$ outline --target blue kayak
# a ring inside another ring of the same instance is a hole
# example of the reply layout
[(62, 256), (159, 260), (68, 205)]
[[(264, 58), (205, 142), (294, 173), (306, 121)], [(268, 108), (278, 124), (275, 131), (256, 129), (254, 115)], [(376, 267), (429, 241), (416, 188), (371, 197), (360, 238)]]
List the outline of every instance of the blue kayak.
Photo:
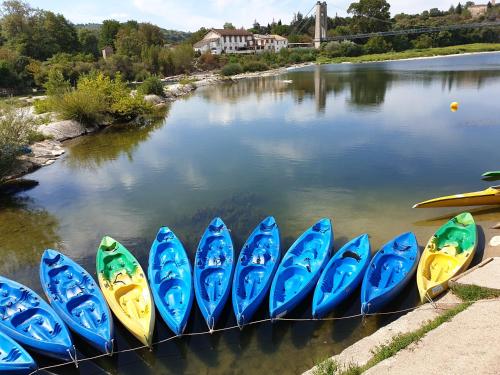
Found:
[(0, 330), (24, 346), (45, 355), (55, 358), (65, 360), (72, 360), (75, 356), (75, 349), (72, 342), (70, 334), (64, 323), (50, 306), (39, 296), (33, 291), (25, 286), (4, 277), (0, 276)]
[(229, 295), (234, 266), (234, 251), (232, 241), (228, 230), (221, 218), (215, 218), (211, 222), (201, 238), (196, 254), (194, 272), (194, 288), (197, 301), (203, 315), (210, 330), (213, 330), (218, 319), (227, 300)]
[(417, 241), (415, 235), (411, 232), (407, 232), (397, 237), (386, 244), (376, 253), (372, 260), (364, 277), (361, 292), (361, 314), (370, 314), (378, 311), (398, 294), (408, 283), (412, 278), (417, 268), (420, 255)]
[(240, 254), (233, 279), (232, 296), (233, 308), (236, 316), (237, 324), (241, 327), (250, 321), (255, 312), (266, 296), (279, 263), (280, 253), (280, 242), (279, 229), (273, 217), (266, 217), (254, 230), (249, 237), (244, 245)]
[(324, 218), (303, 233), (292, 245), (285, 255), (280, 264), (273, 281), (271, 288), (269, 305), (271, 319), (281, 317), (298, 305), (301, 300), (314, 288), (319, 277), (329, 257), (333, 241), (333, 232), (331, 223), (329, 219)]
[(111, 353), (113, 349), (113, 323), (110, 311), (102, 293), (90, 274), (79, 265), (68, 257), (55, 250), (47, 249), (42, 256), (40, 266), (40, 279), (42, 287), (52, 307), (69, 327), (99, 351), (106, 353)]
[(334, 255), (326, 266), (316, 286), (313, 298), (312, 311), (313, 318), (321, 318), (331, 311), (341, 302), (354, 292), (355, 289), (360, 285), (371, 258), (371, 252), (369, 239), (367, 233), (354, 239), (347, 243), (338, 251)]
[(182, 334), (186, 326), (192, 306), (194, 293), (193, 291), (192, 272), (190, 262), (185, 250), (182, 244), (172, 231), (166, 227), (161, 227), (151, 247), (149, 256), (148, 277), (156, 305), (162, 317), (172, 331), (177, 335)]
[(16, 375), (27, 374), (37, 369), (37, 366), (35, 362), (25, 349), (16, 342), (3, 333), (0, 333), (0, 373)]

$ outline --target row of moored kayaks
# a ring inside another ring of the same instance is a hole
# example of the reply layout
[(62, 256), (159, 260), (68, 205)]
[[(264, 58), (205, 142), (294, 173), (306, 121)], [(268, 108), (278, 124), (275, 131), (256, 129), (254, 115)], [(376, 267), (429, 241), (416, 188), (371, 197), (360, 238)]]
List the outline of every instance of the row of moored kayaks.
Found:
[(314, 318), (324, 317), (361, 285), (361, 314), (370, 314), (378, 311), (398, 294), (411, 281), (418, 267), (417, 282), (423, 300), (434, 297), (447, 288), (447, 280), (468, 267), (475, 251), (477, 240), (476, 227), (471, 214), (464, 213), (454, 218), (438, 230), (428, 243), (421, 257), (415, 235), (410, 232), (402, 234), (387, 243), (372, 257), (368, 235), (364, 234), (348, 242), (330, 258), (334, 238), (331, 220), (322, 219), (304, 232), (292, 245), (280, 262), (280, 236), (278, 227), (273, 217), (265, 218), (250, 235), (236, 260), (230, 234), (222, 219), (216, 218), (211, 222), (200, 240), (193, 269), (182, 243), (167, 226), (160, 229), (151, 247), (147, 275), (133, 255), (117, 241), (107, 236), (102, 239), (97, 253), (96, 264), (99, 287), (88, 272), (68, 257), (55, 250), (45, 250), (40, 263), (40, 281), (50, 305), (30, 289), (16, 282), (0, 276), (0, 370), (13, 374), (31, 371), (36, 365), (24, 347), (61, 360), (73, 360), (76, 354), (68, 327), (101, 352), (113, 353), (113, 320), (108, 306), (125, 327), (145, 345), (151, 345), (155, 320), (155, 304), (161, 316), (177, 336), (184, 332), (192, 307), (194, 296), (210, 330), (214, 329), (230, 294), (238, 325), (242, 327), (250, 321), (269, 293), (269, 312), (272, 319), (283, 317), (313, 291), (312, 313)]

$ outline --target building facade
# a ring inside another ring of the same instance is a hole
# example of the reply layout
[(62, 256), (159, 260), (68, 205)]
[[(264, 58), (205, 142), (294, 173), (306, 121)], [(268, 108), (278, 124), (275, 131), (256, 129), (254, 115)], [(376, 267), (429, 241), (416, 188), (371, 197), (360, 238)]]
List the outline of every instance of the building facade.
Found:
[(279, 35), (272, 34), (270, 35), (265, 35), (255, 34), (254, 37), (255, 38), (256, 52), (267, 51), (279, 52), (282, 49), (288, 47), (288, 39)]
[[(472, 14), (470, 15), (474, 18), (476, 18), (482, 15), (486, 14), (486, 13), (488, 9), (488, 4), (479, 4), (477, 5), (472, 5), (467, 7), (467, 10)], [(490, 2), (492, 6), (495, 6), (495, 0), (491, 0)]]
[(246, 30), (242, 29), (212, 29), (206, 34), (202, 40), (194, 44), (193, 48), (197, 52), (201, 53), (222, 54), (253, 53), (267, 51), (279, 52), (283, 48), (288, 48), (288, 39), (278, 35), (265, 35), (253, 34)]
[(194, 44), (194, 50), (197, 52), (204, 53), (209, 52), (213, 54), (230, 53), (253, 53), (255, 50), (255, 39), (253, 34), (243, 29), (212, 29), (206, 34), (202, 40)]

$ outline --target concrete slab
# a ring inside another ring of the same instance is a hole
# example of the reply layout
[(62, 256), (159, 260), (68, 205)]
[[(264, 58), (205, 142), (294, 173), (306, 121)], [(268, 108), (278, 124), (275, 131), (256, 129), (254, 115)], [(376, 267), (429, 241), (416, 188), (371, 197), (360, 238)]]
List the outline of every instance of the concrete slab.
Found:
[(394, 356), (381, 362), (364, 373), (368, 375), (383, 375), (431, 374), (449, 375), (462, 374), (476, 374), (495, 375), (500, 373), (500, 328), (499, 319), (491, 318), (500, 316), (500, 299), (479, 301), (453, 318), (450, 322), (444, 323), (424, 336), (420, 341), (399, 352)]
[[(375, 348), (390, 341), (393, 337), (397, 335), (414, 331), (420, 328), (422, 325), (443, 313), (448, 309), (456, 306), (461, 301), (455, 296), (449, 292), (436, 301), (437, 309), (429, 304), (425, 304), (401, 317), (395, 321), (380, 329), (371, 335), (364, 338), (347, 348), (339, 354), (331, 358), (342, 366), (347, 366), (350, 364), (361, 366), (365, 365), (372, 357), (372, 353)], [(314, 368), (303, 373), (309, 375), (313, 375)]]
[(476, 266), (450, 280), (450, 286), (455, 284), (464, 285), (474, 285), (486, 288), (500, 290), (500, 257), (495, 257), (486, 259)]

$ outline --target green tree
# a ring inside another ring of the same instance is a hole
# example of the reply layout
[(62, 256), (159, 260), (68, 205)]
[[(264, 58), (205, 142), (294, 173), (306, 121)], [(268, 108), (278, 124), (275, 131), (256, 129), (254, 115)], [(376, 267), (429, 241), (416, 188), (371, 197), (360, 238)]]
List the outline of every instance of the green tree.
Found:
[(351, 3), (348, 9), (348, 13), (353, 14), (353, 25), (356, 30), (363, 33), (385, 31), (390, 28), (390, 4), (385, 0), (360, 0), (359, 2)]
[(187, 41), (188, 44), (194, 44), (203, 39), (203, 37), (207, 34), (209, 30), (203, 27), (191, 34)]
[(458, 14), (462, 14), (463, 8), (460, 2), (459, 2), (455, 9), (455, 13)]
[(432, 38), (427, 34), (422, 34), (412, 42), (414, 46), (414, 48), (421, 49), (429, 48), (432, 47)]
[(116, 36), (115, 41), (116, 52), (119, 54), (129, 56), (139, 56), (141, 52), (142, 46), (138, 31), (132, 28), (121, 28), (118, 32)]
[(236, 29), (234, 25), (232, 23), (228, 22), (226, 22), (225, 24), (224, 22), (223, 28), (226, 29)]
[(173, 65), (176, 73), (183, 73), (190, 70), (193, 61), (194, 55), (193, 49), (191, 45), (186, 44), (182, 44), (172, 49), (172, 54), (171, 56)]
[(391, 49), (391, 45), (381, 36), (375, 36), (370, 38), (364, 46), (364, 51), (369, 54), (382, 53), (387, 52)]
[(97, 33), (91, 30), (87, 29), (80, 29), (78, 32), (78, 38), (80, 46), (81, 51), (86, 54), (90, 54), (96, 57), (99, 56), (99, 48), (98, 50), (99, 41)]
[(114, 46), (114, 41), (117, 34), (120, 28), (120, 23), (115, 20), (105, 20), (102, 24), (100, 29), (99, 38), (99, 48), (103, 48), (106, 46)]
[(164, 36), (161, 28), (157, 26), (150, 23), (140, 23), (138, 29), (138, 34), (140, 39), (142, 43), (148, 46), (155, 45), (164, 45)]

